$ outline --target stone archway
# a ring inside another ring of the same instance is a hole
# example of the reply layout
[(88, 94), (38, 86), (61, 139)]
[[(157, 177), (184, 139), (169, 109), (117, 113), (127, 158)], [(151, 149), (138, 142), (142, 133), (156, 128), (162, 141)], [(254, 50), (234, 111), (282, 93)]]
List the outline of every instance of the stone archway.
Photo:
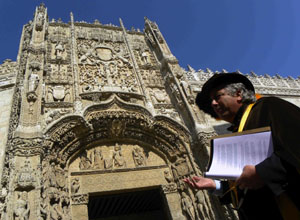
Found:
[[(165, 177), (164, 173), (169, 171), (169, 167), (164, 159), (151, 150), (146, 150), (150, 148), (137, 143), (127, 143), (122, 142), (116, 143), (97, 144), (90, 148), (85, 149), (78, 154), (70, 163), (69, 169), (70, 190), (73, 198), (75, 198), (85, 195), (86, 198), (94, 197), (96, 195), (100, 198), (112, 194), (121, 198), (124, 193), (135, 194), (137, 191), (146, 193), (151, 189), (155, 189), (161, 193), (161, 185), (167, 185), (168, 183)], [(88, 204), (79, 202), (75, 199), (72, 199), (71, 207), (73, 216), (77, 216), (83, 213), (87, 214)], [(130, 213), (130, 203), (138, 202), (136, 201), (127, 200), (129, 205), (126, 211)], [(82, 216), (77, 219), (88, 219)], [(122, 204), (122, 198), (118, 201)], [(166, 206), (166, 210), (170, 209)], [(154, 202), (150, 200), (149, 203)], [(157, 200), (157, 198), (152, 199)]]
[(46, 132), (47, 140), (43, 144), (47, 150), (42, 161), (43, 173), (43, 185), (41, 192), (49, 200), (43, 201), (51, 207), (54, 215), (57, 209), (74, 219), (88, 219), (87, 206), (90, 195), (97, 194), (102, 195), (117, 192), (123, 192), (153, 188), (160, 188), (167, 206), (170, 219), (194, 219), (198, 217), (197, 206), (194, 194), (181, 180), (198, 172), (190, 153), (190, 134), (184, 127), (171, 119), (161, 116), (152, 116), (150, 112), (140, 106), (127, 104), (115, 97), (106, 103), (92, 106), (86, 109), (82, 116), (75, 115), (65, 117), (53, 125)]

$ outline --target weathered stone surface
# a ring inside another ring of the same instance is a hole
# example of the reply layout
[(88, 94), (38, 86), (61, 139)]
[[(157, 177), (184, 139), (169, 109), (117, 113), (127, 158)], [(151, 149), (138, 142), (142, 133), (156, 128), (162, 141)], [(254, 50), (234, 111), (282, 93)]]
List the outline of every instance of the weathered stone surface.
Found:
[[(24, 26), (18, 62), (7, 60), (0, 66), (0, 168), (1, 179), (0, 212), (1, 219), (51, 220), (88, 219), (88, 205), (90, 196), (136, 192), (151, 189), (159, 190), (166, 214), (171, 219), (236, 219), (234, 212), (223, 206), (206, 192), (190, 190), (182, 179), (195, 175), (202, 175), (209, 156), (209, 138), (223, 129), (212, 129), (221, 125), (197, 109), (194, 103), (195, 96), (205, 81), (215, 73), (209, 69), (196, 71), (191, 66), (187, 72), (178, 65), (178, 61), (171, 52), (157, 24), (145, 18), (145, 31), (126, 30), (120, 19), (120, 27), (109, 24), (105, 25), (97, 21), (91, 24), (84, 22), (75, 22), (71, 13), (71, 23), (64, 23), (60, 20), (49, 22), (46, 7), (42, 4), (36, 8), (33, 20)], [(300, 106), (300, 84), (299, 79), (266, 76), (257, 76), (254, 72), (247, 75), (261, 95), (278, 95)]]

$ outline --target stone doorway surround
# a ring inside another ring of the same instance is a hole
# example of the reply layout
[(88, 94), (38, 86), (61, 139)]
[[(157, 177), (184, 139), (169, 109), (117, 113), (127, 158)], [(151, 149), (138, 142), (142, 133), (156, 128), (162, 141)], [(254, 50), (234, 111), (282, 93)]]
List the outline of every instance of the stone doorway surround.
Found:
[[(95, 160), (91, 159), (91, 162), (89, 168), (80, 170), (80, 165), (82, 161), (82, 154), (70, 164), (69, 168), (70, 172), (70, 179), (71, 186), (70, 190), (72, 194), (72, 199), (71, 208), (73, 219), (89, 219), (88, 207), (90, 202), (89, 198), (105, 196), (118, 193), (118, 195), (150, 191), (154, 189), (161, 194), (165, 208), (165, 215), (172, 215), (172, 210), (177, 212), (181, 210), (180, 197), (178, 194), (177, 190), (170, 195), (165, 194), (161, 185), (169, 185), (165, 177), (165, 173), (170, 172), (168, 166), (162, 158), (152, 152), (145, 154), (143, 148), (135, 144), (124, 144), (118, 143), (124, 157), (124, 167), (117, 167), (120, 165), (116, 165), (116, 161), (112, 161), (114, 167), (104, 167), (111, 162), (109, 160), (116, 154), (115, 151), (116, 145), (110, 144), (95, 147), (89, 150), (84, 151), (83, 155), (88, 155), (87, 158), (96, 158), (95, 154), (91, 156), (94, 152), (99, 152), (98, 149), (102, 149), (102, 156), (110, 159), (103, 159), (97, 169), (95, 169)], [(141, 155), (140, 154), (141, 161), (139, 166), (136, 161), (133, 153), (136, 149), (140, 149)], [(178, 197), (174, 201), (170, 200), (173, 196)], [(110, 154), (112, 157), (108, 158)], [(106, 207), (109, 209), (113, 207)]]
[[(57, 174), (57, 181), (50, 187), (44, 184), (42, 191), (56, 195), (62, 192), (68, 192), (70, 196), (69, 211), (71, 219), (88, 219), (88, 202), (91, 195), (101, 195), (114, 192), (123, 192), (148, 188), (159, 188), (162, 193), (167, 210), (167, 214), (170, 219), (185, 219), (182, 209), (181, 193), (185, 191), (188, 196), (192, 194), (183, 183), (182, 179), (195, 173), (195, 166), (189, 154), (190, 137), (186, 128), (171, 119), (162, 116), (154, 117), (147, 110), (135, 105), (126, 104), (117, 97), (113, 97), (108, 103), (96, 105), (86, 109), (82, 116), (66, 116), (47, 130), (47, 135), (50, 143), (49, 154), (44, 157), (43, 166), (52, 166), (54, 173), (63, 170), (61, 174)], [(67, 182), (61, 184), (58, 177), (67, 176)], [(51, 205), (61, 204), (58, 199)], [(49, 178), (45, 172), (45, 179)]]

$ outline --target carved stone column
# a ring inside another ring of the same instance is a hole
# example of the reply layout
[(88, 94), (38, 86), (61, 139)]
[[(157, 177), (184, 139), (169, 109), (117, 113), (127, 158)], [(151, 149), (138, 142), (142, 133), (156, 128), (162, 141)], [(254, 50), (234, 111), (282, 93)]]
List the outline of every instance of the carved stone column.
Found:
[(181, 203), (179, 202), (181, 201), (180, 196), (178, 192), (176, 183), (169, 183), (171, 184), (163, 185), (161, 187), (161, 192), (163, 196), (164, 200), (164, 204), (168, 209), (169, 218), (175, 220), (179, 220), (186, 219), (185, 216), (182, 215)]

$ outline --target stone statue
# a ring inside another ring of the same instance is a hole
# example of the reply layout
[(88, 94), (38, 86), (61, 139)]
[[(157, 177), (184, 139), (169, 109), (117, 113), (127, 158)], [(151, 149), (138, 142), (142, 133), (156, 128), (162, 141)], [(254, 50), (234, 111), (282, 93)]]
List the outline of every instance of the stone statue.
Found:
[(108, 158), (104, 159), (104, 168), (107, 169), (111, 169), (113, 166), (113, 158), (111, 156)]
[(134, 162), (136, 166), (136, 167), (145, 166), (146, 164), (145, 156), (144, 155), (141, 149), (137, 147), (134, 147), (133, 151), (132, 152)]
[(182, 197), (181, 201), (183, 209), (188, 215), (191, 218), (189, 219), (195, 220), (195, 212), (192, 201), (188, 195), (184, 192), (182, 192)]
[(205, 201), (204, 192), (203, 194), (202, 190), (199, 190), (195, 195), (197, 206), (198, 210), (200, 215), (202, 215), (203, 219), (209, 219), (207, 211), (205, 205)]
[(148, 64), (148, 56), (145, 50), (141, 50), (140, 52), (141, 56), (141, 61), (142, 59), (143, 64)]
[(62, 58), (63, 53), (65, 49), (64, 48), (61, 42), (60, 41), (58, 42), (57, 43), (55, 47), (55, 51), (56, 59), (61, 60)]
[(93, 168), (96, 169), (102, 169), (103, 167), (103, 157), (101, 149), (94, 149), (93, 162)]
[(30, 209), (29, 207), (28, 200), (28, 196), (26, 191), (22, 191), (24, 192), (19, 192), (18, 197), (15, 203), (15, 206), (13, 214), (14, 220), (29, 220)]
[(50, 166), (49, 173), (48, 171), (49, 186), (52, 187), (56, 188), (57, 186), (56, 177), (55, 173), (56, 173), (55, 163), (53, 161)]
[(36, 74), (37, 70), (35, 69), (34, 68), (28, 78), (28, 92), (35, 92), (38, 86), (39, 81), (39, 77), (37, 73)]
[(78, 193), (80, 186), (79, 178), (74, 178), (73, 180), (72, 178), (71, 187), (71, 193), (74, 194)]
[(121, 168), (126, 167), (126, 163), (122, 153), (121, 148), (118, 144), (117, 142), (114, 148), (113, 157), (113, 167), (116, 168)]
[(91, 167), (91, 162), (89, 158), (87, 156), (87, 152), (83, 153), (80, 157), (79, 168), (82, 170), (90, 169)]
[(174, 182), (174, 180), (169, 171), (170, 170), (165, 170), (164, 172), (164, 176), (167, 182), (170, 183)]

